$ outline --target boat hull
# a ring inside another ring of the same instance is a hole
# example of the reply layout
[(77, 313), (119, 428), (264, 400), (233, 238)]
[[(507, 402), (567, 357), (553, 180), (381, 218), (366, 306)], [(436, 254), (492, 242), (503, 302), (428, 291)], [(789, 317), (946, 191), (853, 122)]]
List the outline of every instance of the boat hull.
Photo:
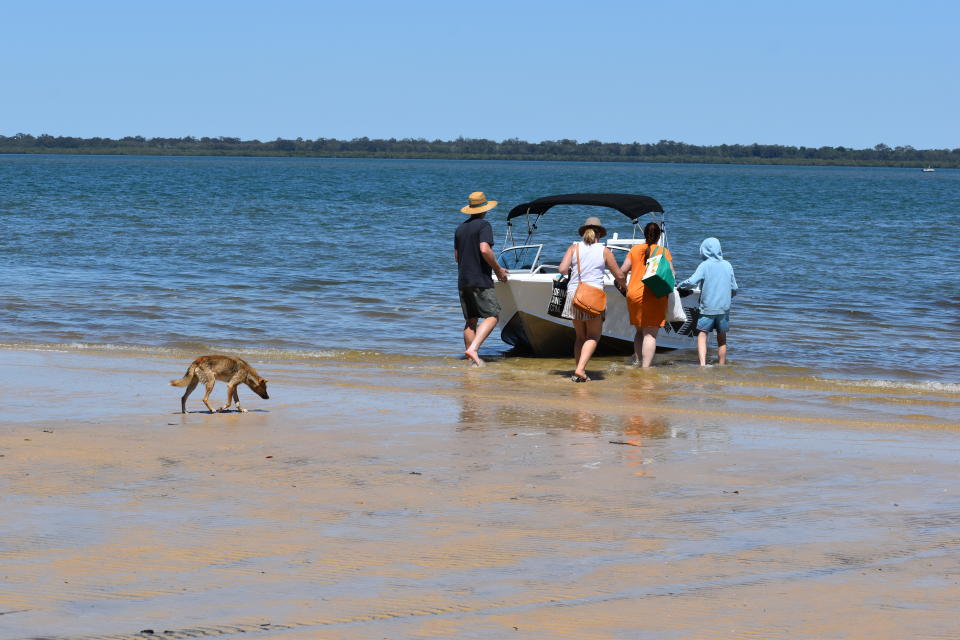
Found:
[[(547, 315), (547, 310), (552, 290), (553, 274), (512, 274), (506, 283), (497, 282), (495, 286), (502, 309), (499, 324), (502, 340), (519, 350), (542, 356), (568, 356), (572, 353), (575, 336), (571, 321)], [(634, 327), (629, 324), (625, 298), (613, 285), (613, 279), (608, 273), (604, 283), (608, 307), (597, 353), (618, 354), (629, 354), (633, 352)], [(658, 339), (658, 349), (695, 348), (693, 330), (697, 315), (696, 306), (686, 308), (687, 323), (669, 323), (661, 329)]]

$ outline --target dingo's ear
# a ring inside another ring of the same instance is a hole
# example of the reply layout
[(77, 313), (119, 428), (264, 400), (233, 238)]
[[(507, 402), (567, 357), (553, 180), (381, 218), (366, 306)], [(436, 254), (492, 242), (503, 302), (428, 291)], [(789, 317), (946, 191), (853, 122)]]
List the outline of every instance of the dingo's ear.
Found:
[(268, 379), (264, 379), (266, 378), (262, 379), (263, 384), (264, 383), (267, 383), (268, 381)]

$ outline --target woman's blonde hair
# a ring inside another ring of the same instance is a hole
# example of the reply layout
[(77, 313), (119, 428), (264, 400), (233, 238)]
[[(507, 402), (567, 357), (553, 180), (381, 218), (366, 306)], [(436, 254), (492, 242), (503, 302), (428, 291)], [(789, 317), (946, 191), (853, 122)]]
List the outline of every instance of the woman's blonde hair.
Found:
[(597, 241), (597, 235), (596, 230), (592, 227), (588, 227), (584, 232), (582, 238), (585, 244), (590, 245)]

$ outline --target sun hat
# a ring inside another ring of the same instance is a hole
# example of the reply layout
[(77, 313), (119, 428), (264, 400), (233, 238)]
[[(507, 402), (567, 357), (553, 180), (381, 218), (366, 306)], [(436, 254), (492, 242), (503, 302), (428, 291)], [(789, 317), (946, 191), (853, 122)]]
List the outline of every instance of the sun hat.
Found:
[(498, 205), (498, 202), (492, 200), (488, 201), (486, 195), (481, 191), (472, 192), (468, 197), (469, 205), (460, 209), (462, 213), (470, 215), (480, 214), (492, 209)]
[(588, 217), (578, 231), (578, 235), (582, 236), (587, 228), (592, 227), (596, 229), (598, 233), (598, 237), (606, 236), (606, 230), (598, 217)]

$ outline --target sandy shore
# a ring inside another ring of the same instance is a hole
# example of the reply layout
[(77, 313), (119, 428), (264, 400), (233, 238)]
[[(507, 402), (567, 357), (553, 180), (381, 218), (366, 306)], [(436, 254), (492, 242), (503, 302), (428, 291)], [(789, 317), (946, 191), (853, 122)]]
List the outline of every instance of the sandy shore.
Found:
[(960, 398), (957, 393), (760, 383), (722, 371), (632, 371), (608, 364), (606, 379), (585, 385), (566, 384), (555, 370), (521, 361), (473, 369), (458, 361), (279, 362), (255, 364), (270, 381), (270, 401), (240, 389), (248, 414), (200, 414), (199, 391), (191, 398), (189, 415), (179, 414), (179, 390), (165, 385), (184, 371), (189, 358), (0, 349), (4, 415), (0, 436), (0, 560), (0, 638), (69, 638), (194, 637), (356, 638), (956, 638), (960, 597)]

